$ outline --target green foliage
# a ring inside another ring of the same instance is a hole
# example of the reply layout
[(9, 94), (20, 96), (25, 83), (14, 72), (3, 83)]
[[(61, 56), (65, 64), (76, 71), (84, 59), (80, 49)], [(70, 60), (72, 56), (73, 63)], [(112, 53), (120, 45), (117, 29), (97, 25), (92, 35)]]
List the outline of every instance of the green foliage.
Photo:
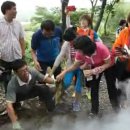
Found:
[[(122, 19), (126, 19), (127, 16), (129, 11), (129, 4), (119, 3), (119, 4), (115, 6), (114, 13), (114, 15), (111, 14), (111, 16), (108, 21), (107, 24), (107, 29), (108, 33), (113, 32), (115, 32), (119, 25), (118, 25), (120, 20)], [(104, 18), (105, 20), (105, 17)]]
[[(121, 18), (122, 19), (126, 19), (127, 16), (129, 11), (129, 4), (127, 3), (125, 4), (121, 2), (119, 3), (114, 5), (113, 7), (111, 3), (110, 3), (106, 6), (104, 16), (100, 25), (100, 27), (97, 33), (105, 39), (104, 43), (108, 42), (105, 40), (109, 38), (107, 37), (110, 37), (110, 43), (111, 45), (114, 41), (115, 37), (115, 34), (114, 36), (117, 26), (118, 28), (118, 24)], [(61, 23), (61, 9), (57, 7), (50, 10), (44, 7), (41, 7), (37, 6), (36, 9), (35, 15), (31, 18), (31, 22), (24, 26), (26, 33), (26, 59), (29, 63), (33, 64), (31, 56), (31, 47), (30, 43), (32, 34), (34, 32), (39, 28), (42, 21), (48, 19), (52, 19), (55, 23), (56, 25), (60, 25)], [(79, 17), (83, 14), (87, 13), (91, 15), (91, 13), (92, 9), (88, 10), (83, 8), (81, 9), (79, 9), (74, 12), (71, 13), (71, 19), (72, 25), (76, 25), (79, 26)], [(99, 5), (95, 7), (94, 12), (93, 24), (94, 26), (97, 22), (98, 17), (101, 9), (101, 5), (100, 7)], [(109, 13), (109, 17), (108, 20), (106, 24), (107, 34), (113, 34), (110, 36), (104, 36), (104, 23), (105, 23), (108, 16)], [(114, 0), (112, 1), (119, 2), (119, 0), (118, 0)]]
[(57, 8), (52, 8), (51, 11), (48, 11), (48, 9), (44, 7), (40, 7), (38, 6), (37, 5), (35, 14), (31, 19), (31, 29), (32, 31), (36, 31), (40, 26), (41, 22), (47, 19), (49, 19), (53, 20), (56, 25), (59, 25), (60, 23), (60, 19), (61, 15), (60, 14), (60, 10), (57, 6)]
[(25, 39), (26, 48), (25, 46), (26, 50), (25, 52), (26, 54), (26, 60), (28, 64), (29, 62), (29, 65), (33, 65), (33, 63), (31, 55), (31, 39), (33, 32), (29, 31), (26, 31), (26, 39), (25, 37), (26, 41)]
[(88, 10), (83, 8), (81, 9), (76, 11), (71, 14), (71, 19), (72, 25), (80, 26), (79, 25), (79, 19), (81, 15), (88, 13)]

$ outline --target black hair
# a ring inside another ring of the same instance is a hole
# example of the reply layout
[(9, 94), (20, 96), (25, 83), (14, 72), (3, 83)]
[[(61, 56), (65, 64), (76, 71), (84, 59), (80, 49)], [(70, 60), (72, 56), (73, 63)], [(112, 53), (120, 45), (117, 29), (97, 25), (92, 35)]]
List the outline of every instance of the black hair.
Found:
[(74, 39), (74, 48), (82, 51), (83, 53), (84, 54), (88, 56), (90, 56), (95, 52), (96, 48), (96, 44), (87, 36), (78, 36), (78, 37)]
[(119, 26), (122, 26), (128, 22), (124, 19), (121, 19), (119, 23)]
[(14, 71), (16, 71), (26, 65), (27, 65), (26, 61), (25, 61), (21, 59), (18, 59), (12, 62), (12, 67)]
[(63, 39), (66, 41), (71, 41), (75, 39), (76, 37), (77, 27), (70, 27), (66, 29), (63, 35)]
[(11, 9), (12, 7), (16, 6), (16, 3), (11, 1), (7, 1), (3, 2), (3, 4), (1, 6), (1, 11), (5, 16), (6, 11)]
[(55, 25), (53, 21), (51, 20), (44, 20), (46, 21), (42, 21), (41, 26), (42, 31), (44, 29), (47, 31), (54, 31), (55, 27)]

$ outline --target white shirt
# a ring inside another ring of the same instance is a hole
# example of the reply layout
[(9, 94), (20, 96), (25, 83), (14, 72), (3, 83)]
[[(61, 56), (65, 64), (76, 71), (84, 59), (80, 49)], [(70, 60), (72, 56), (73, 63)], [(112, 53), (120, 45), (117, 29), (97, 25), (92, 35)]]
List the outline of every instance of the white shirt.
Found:
[(28, 82), (23, 82), (17, 75), (17, 79), (20, 86), (22, 86), (28, 84), (29, 84), (30, 80), (32, 79), (32, 75), (30, 73), (29, 76)]
[(19, 41), (20, 38), (24, 38), (24, 32), (21, 25), (18, 21), (14, 20), (10, 23), (5, 20), (5, 18), (1, 18), (3, 19), (0, 19), (0, 59), (1, 59), (8, 62), (12, 62), (14, 60), (22, 58), (22, 53), (21, 46), (19, 42)]

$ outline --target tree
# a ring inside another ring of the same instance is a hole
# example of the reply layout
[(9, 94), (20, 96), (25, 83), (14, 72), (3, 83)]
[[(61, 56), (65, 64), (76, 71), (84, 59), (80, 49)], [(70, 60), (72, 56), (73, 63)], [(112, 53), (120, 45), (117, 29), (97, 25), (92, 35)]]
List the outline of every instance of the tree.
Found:
[(59, 25), (60, 23), (60, 16), (61, 18), (60, 12), (61, 12), (60, 8), (56, 7), (57, 8), (53, 8), (49, 11), (46, 9), (48, 8), (42, 7), (37, 6), (36, 9), (35, 15), (31, 18), (31, 22), (32, 30), (34, 31), (38, 28), (39, 28), (42, 21), (48, 19), (49, 19), (53, 20), (56, 25)]
[(110, 16), (110, 15), (113, 16), (115, 15), (115, 7), (114, 9), (115, 4), (119, 3), (121, 1), (119, 0), (112, 0), (110, 4), (107, 4), (105, 11), (106, 11), (107, 15), (104, 25), (104, 33), (106, 36), (107, 32), (107, 23)]
[(102, 0), (101, 10), (100, 11), (97, 22), (95, 26), (94, 30), (97, 31), (99, 27), (102, 20), (105, 8), (107, 1), (108, 0)]
[(62, 30), (64, 33), (64, 31), (66, 27), (66, 18), (65, 9), (69, 2), (69, 0), (61, 0), (61, 4), (62, 8), (61, 6), (62, 10)]
[[(93, 21), (95, 10), (97, 3), (98, 0), (90, 0), (92, 8), (91, 11), (91, 17), (92, 21)], [(93, 22), (91, 26), (92, 26), (93, 29)]]

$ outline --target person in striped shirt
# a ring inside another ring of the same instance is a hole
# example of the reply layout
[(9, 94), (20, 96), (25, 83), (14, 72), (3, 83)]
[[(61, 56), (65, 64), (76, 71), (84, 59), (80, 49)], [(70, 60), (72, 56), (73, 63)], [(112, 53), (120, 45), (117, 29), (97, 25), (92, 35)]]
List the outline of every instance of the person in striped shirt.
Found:
[[(63, 36), (63, 39), (66, 41), (64, 42), (59, 55), (57, 57), (55, 61), (53, 66), (51, 74), (52, 73), (54, 73), (56, 69), (63, 60), (65, 57), (67, 60), (66, 68), (70, 67), (73, 63), (75, 59), (76, 50), (74, 49), (73, 45), (73, 41), (77, 34), (76, 33), (76, 27), (71, 27), (67, 28)], [(76, 76), (75, 93), (75, 98), (72, 104), (73, 106), (73, 111), (80, 111), (80, 103), (81, 91), (82, 85), (81, 80), (82, 72), (79, 67), (75, 70), (67, 73), (66, 74), (63, 81), (64, 83), (64, 88), (65, 90), (70, 86), (74, 76)]]
[(25, 46), (24, 37), (24, 33), (21, 23), (16, 20), (14, 20), (16, 17), (17, 12), (16, 7), (16, 3), (12, 1), (5, 1), (1, 6), (1, 10), (4, 16), (0, 19), (0, 66), (4, 67), (6, 71), (7, 70), (8, 70), (5, 76), (4, 81), (5, 93), (7, 89), (7, 85), (11, 77), (12, 66), (12, 62), (17, 59), (22, 59), (25, 55)]

